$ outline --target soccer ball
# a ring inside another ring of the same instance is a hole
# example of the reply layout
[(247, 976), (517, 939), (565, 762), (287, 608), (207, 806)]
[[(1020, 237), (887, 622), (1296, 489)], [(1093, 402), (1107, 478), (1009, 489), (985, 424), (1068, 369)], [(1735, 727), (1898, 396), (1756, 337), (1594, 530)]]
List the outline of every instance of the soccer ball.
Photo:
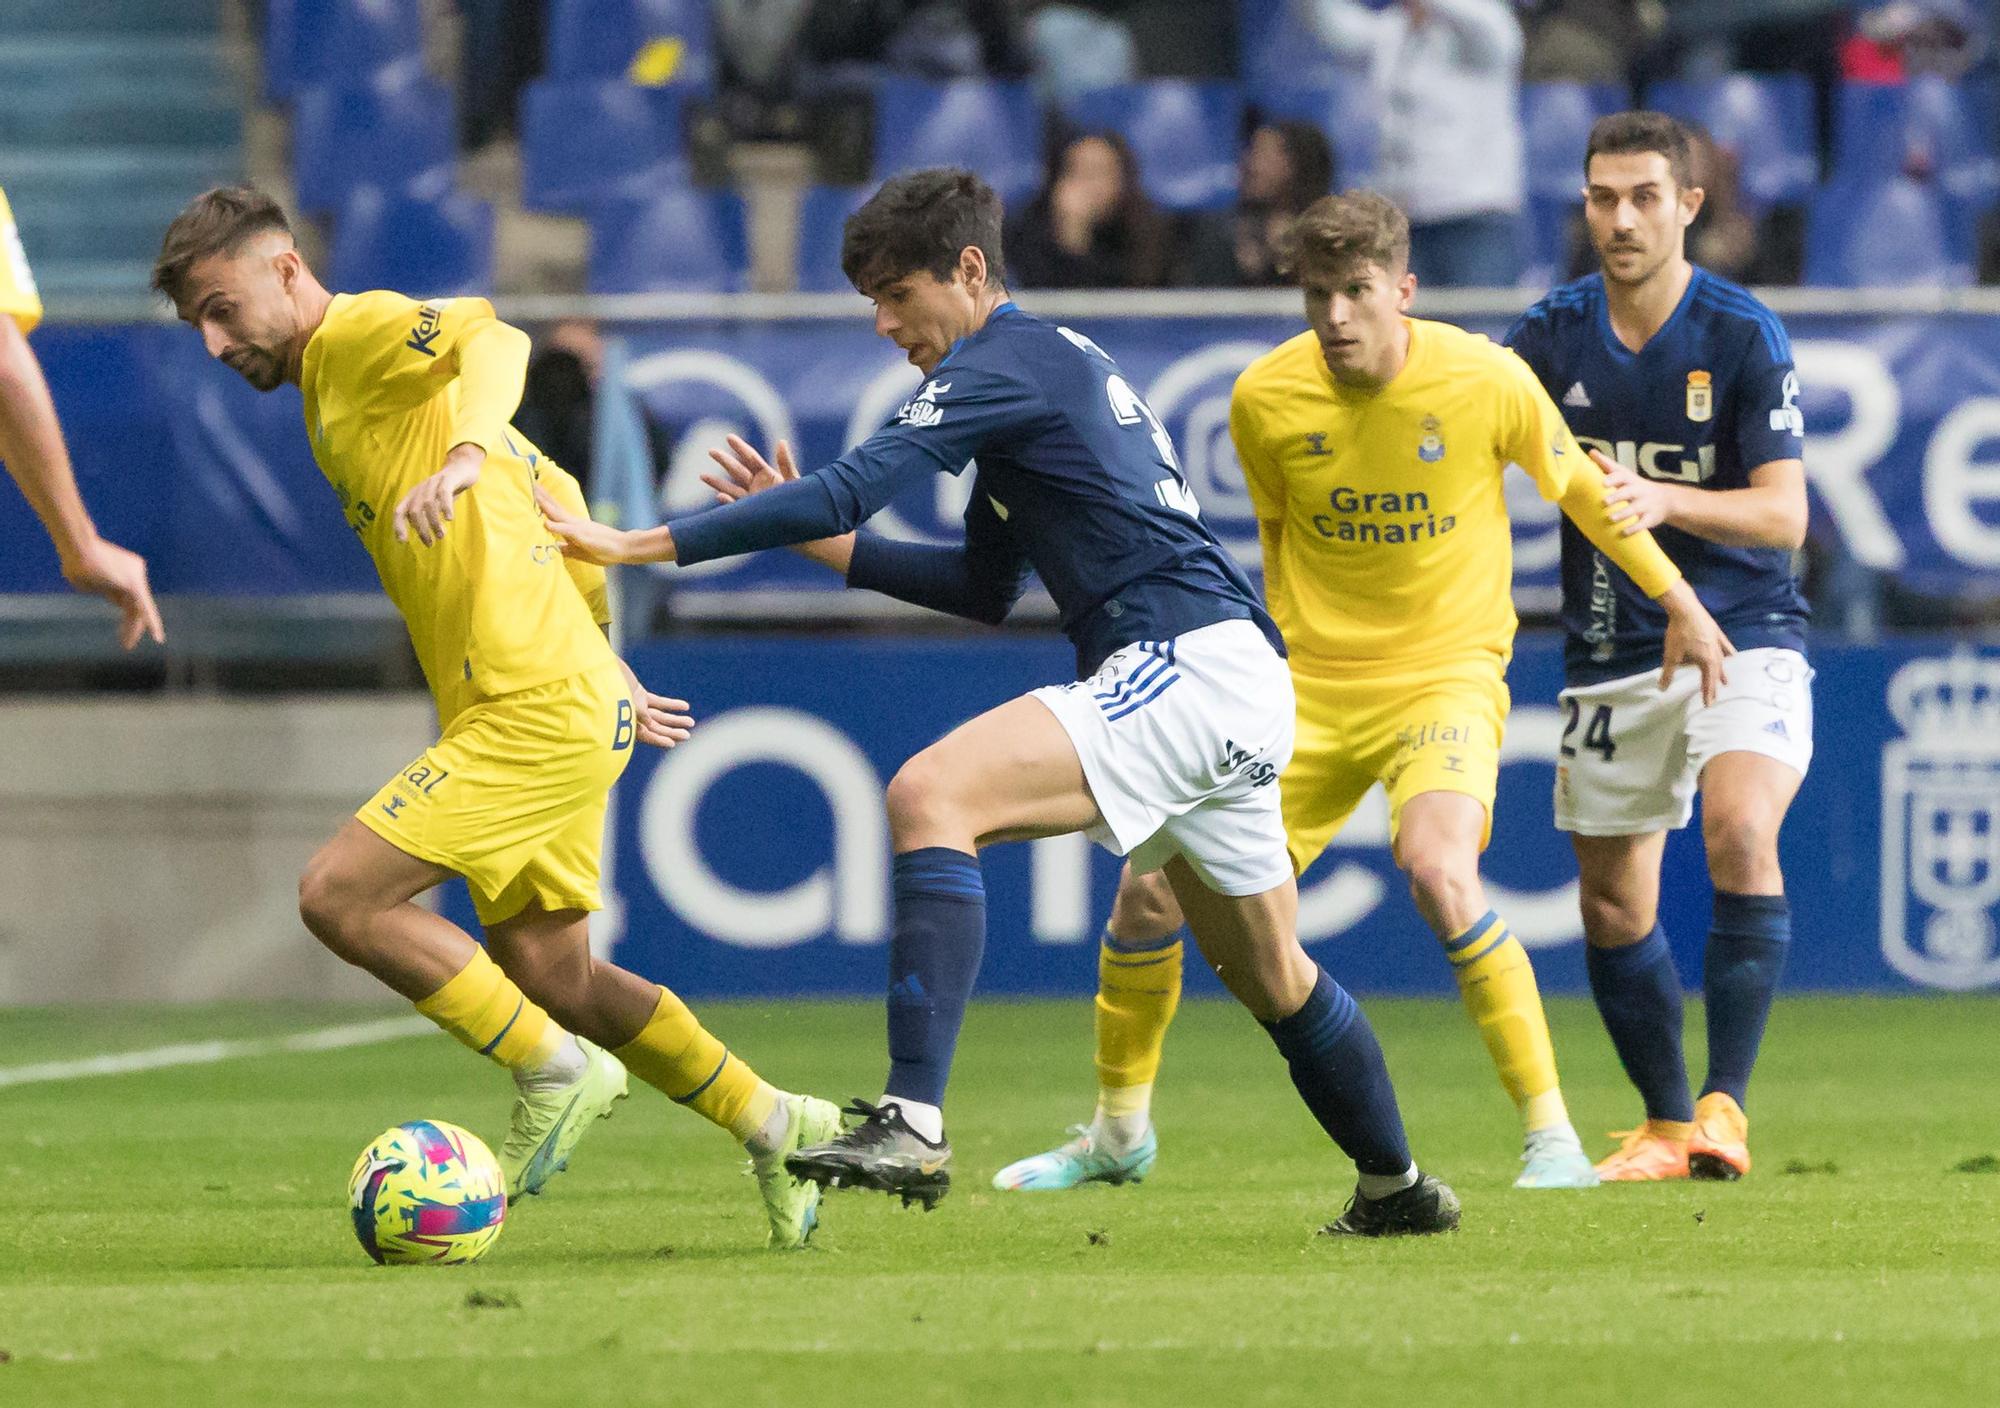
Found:
[(388, 1129), (363, 1150), (351, 1173), (348, 1192), (354, 1231), (362, 1246), (378, 1264), (468, 1263), (485, 1253), (500, 1236), (507, 1209), (504, 1175), (489, 1147), (471, 1132), (443, 1121), (416, 1120)]

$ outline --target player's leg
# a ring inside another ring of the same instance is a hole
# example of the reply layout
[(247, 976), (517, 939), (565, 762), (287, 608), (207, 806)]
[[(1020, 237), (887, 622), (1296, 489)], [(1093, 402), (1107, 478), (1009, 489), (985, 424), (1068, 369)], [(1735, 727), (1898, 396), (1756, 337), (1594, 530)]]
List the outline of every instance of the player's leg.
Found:
[[(1223, 893), (1216, 885), (1234, 889), (1224, 874), (1204, 877), (1184, 852), (1167, 861), (1166, 871), (1203, 955), (1233, 995), (1259, 1020), (1286, 1061), (1295, 1089), (1330, 1138), (1355, 1163), (1358, 1187), (1346, 1212), (1327, 1230), (1356, 1236), (1447, 1231), (1458, 1224), (1458, 1202), (1447, 1187), (1415, 1167), (1380, 1044), (1355, 1000), (1304, 952), (1297, 939), (1297, 887), (1289, 875), (1275, 887), (1246, 894)], [(1217, 871), (1212, 852), (1201, 868)]]
[(1477, 865), (1488, 833), (1488, 806), (1481, 798), (1459, 791), (1429, 790), (1409, 797), (1396, 809), (1393, 854), (1408, 878), (1417, 909), (1439, 940), (1450, 963), (1464, 1004), (1524, 1125), (1524, 1169), (1515, 1186), (1527, 1188), (1590, 1187), (1599, 1181), (1572, 1125), (1561, 1092), (1546, 1015), (1528, 954), (1505, 920), (1489, 907)]
[(488, 926), (489, 943), (496, 960), (533, 997), (584, 1039), (591, 1066), (575, 1084), (545, 1094), (524, 1089), (523, 1100), (540, 1105), (534, 1119), (514, 1121), (522, 1135), (524, 1167), (552, 1172), (562, 1167), (592, 1117), (607, 1115), (626, 1090), (626, 1070), (731, 1134), (750, 1156), (762, 1190), (772, 1247), (803, 1246), (817, 1222), (818, 1187), (799, 1183), (783, 1170), (783, 1158), (805, 1143), (822, 1141), (838, 1132), (838, 1113), (830, 1103), (774, 1088), (706, 1030), (675, 993), (591, 954), (586, 908), (549, 908), (538, 898), (511, 917)]
[(1714, 891), (1712, 922), (1705, 953), (1703, 979), (1708, 1033), (1708, 1070), (1696, 1108), (1689, 1168), (1696, 1177), (1733, 1179), (1750, 1171), (1746, 1091), (1790, 942), (1790, 915), (1778, 853), (1778, 835), (1786, 813), (1804, 778), (1794, 765), (1761, 753), (1731, 750), (1711, 759), (1702, 770), (1703, 833)]
[(450, 875), (444, 867), (405, 852), (359, 821), (349, 821), (310, 861), (300, 882), (300, 913), (308, 929), (337, 956), (372, 973), (463, 1044), (513, 1071), (520, 1081), (563, 1080), (582, 1068), (583, 1056), (574, 1039), (495, 965), (468, 933), (412, 900)]
[(826, 1184), (874, 1187), (933, 1205), (949, 1186), (942, 1105), (957, 1038), (983, 952), (986, 908), (977, 850), (992, 843), (1088, 830), (1101, 820), (1071, 738), (1048, 706), (1025, 695), (969, 721), (908, 761), (890, 783), (887, 798), (893, 845), (894, 926), (891, 940), (888, 1009), (890, 1069), (881, 1104), (856, 1103), (863, 1122), (836, 1140), (800, 1151), (788, 1163), (796, 1174)]
[(1623, 1068), (1642, 1098), (1644, 1118), (1638, 1127), (1621, 1135), (1621, 1147), (1598, 1165), (1600, 1175), (1610, 1181), (1649, 1181), (1685, 1177), (1693, 1114), (1683, 1051), (1683, 993), (1667, 937), (1657, 917), (1664, 830), (1629, 836), (1572, 835), (1578, 865), (1581, 915), (1585, 932), (1587, 971), (1593, 999)]
[(1059, 1147), (1010, 1163), (993, 1177), (994, 1188), (1004, 1191), (1059, 1191), (1091, 1182), (1118, 1184), (1142, 1181), (1156, 1159), (1157, 1141), (1150, 1118), (1150, 1099), (1161, 1063), (1166, 1032), (1179, 1005), (1183, 978), (1182, 914), (1165, 877), (1156, 872), (1137, 876), (1128, 864), (1122, 870), (1114, 905), (1099, 947), (1099, 983), (1094, 1005), (1095, 1064), (1100, 1088), (1092, 1120)]

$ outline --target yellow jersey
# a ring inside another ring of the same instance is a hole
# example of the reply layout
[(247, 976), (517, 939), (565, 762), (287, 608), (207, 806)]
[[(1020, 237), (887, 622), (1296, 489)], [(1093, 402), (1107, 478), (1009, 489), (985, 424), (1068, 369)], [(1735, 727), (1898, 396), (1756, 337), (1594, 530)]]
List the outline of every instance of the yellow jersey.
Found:
[(42, 319), (43, 306), (28, 262), (23, 244), (4, 191), (0, 191), (0, 315), (12, 316), (23, 334), (33, 331)]
[[(508, 423), (521, 397), (521, 380), (461, 370), (462, 354), (482, 331), (499, 325), (490, 302), (473, 296), (422, 303), (392, 291), (336, 295), (303, 353), (301, 379), (306, 424), (314, 456), (406, 623), (444, 725), (472, 703), (573, 676), (613, 658), (600, 626), (610, 620), (603, 569), (567, 559), (539, 513), (532, 492), (537, 481), (575, 511), (585, 512), (580, 486)], [(393, 509), (409, 490), (441, 468), (448, 450), (459, 443), (477, 443), (487, 452), (479, 482), (458, 496), (444, 538), (431, 546), (395, 539)]]
[(1514, 462), (1651, 596), (1665, 592), (1680, 575), (1647, 533), (1623, 539), (1605, 517), (1602, 476), (1580, 448), (1531, 370), (1510, 350), (1448, 324), (1411, 318), (1408, 360), (1388, 385), (1372, 390), (1348, 387), (1333, 379), (1312, 331), (1292, 338), (1250, 364), (1234, 385), (1229, 425), (1259, 525), (1268, 607), (1285, 637), (1295, 669), (1330, 674), (1488, 652), (1505, 661), (1518, 623), (1511, 598), (1511, 527), (1503, 496), (1503, 471)]

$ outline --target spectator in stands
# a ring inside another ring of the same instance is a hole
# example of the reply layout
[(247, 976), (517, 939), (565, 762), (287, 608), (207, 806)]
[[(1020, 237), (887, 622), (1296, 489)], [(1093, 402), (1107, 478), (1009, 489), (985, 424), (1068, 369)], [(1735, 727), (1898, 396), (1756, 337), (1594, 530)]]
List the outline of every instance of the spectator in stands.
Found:
[(1919, 74), (1937, 74), (1954, 79), (1961, 77), (1979, 60), (1986, 46), (1988, 17), (1976, 0), (1890, 0), (1857, 8), (1854, 31), (1841, 48), (1842, 76), (1852, 82), (1899, 84)]
[(548, 31), (548, 0), (459, 0), (463, 19), (460, 46), (460, 75), (461, 142), (466, 152), (476, 152), (492, 140), (513, 135), (521, 88), (542, 72)]
[(1430, 286), (1511, 285), (1520, 273), (1519, 223), (1524, 183), (1519, 97), (1523, 34), (1509, 0), (1400, 0), (1379, 10), (1356, 0), (1294, 0), (1305, 19), (1339, 58), (1366, 64), (1383, 113), (1378, 186), (1411, 217), (1411, 270)]
[(594, 481), (593, 450), (594, 392), (602, 364), (603, 342), (596, 325), (587, 319), (563, 319), (536, 339), (537, 349), (527, 368), (523, 397), (515, 418), (515, 425), (548, 456), (567, 468), (583, 487), (587, 501), (605, 497)]
[(1040, 5), (1028, 21), (1028, 41), (1033, 57), (1033, 75), (1038, 98), (1046, 106), (1060, 106), (1085, 92), (1132, 82), (1139, 77), (1136, 40), (1129, 26), (1121, 19), (1100, 13), (1086, 5), (1060, 2)]
[(1663, 17), (1659, 7), (1644, 0), (1543, 0), (1521, 7), (1528, 12), (1522, 77), (1528, 82), (1572, 82), (1626, 85), (1640, 56), (1657, 38)]
[(1326, 135), (1317, 125), (1299, 121), (1263, 121), (1255, 125), (1240, 159), (1238, 200), (1233, 209), (1192, 217), (1182, 243), (1184, 253), (1173, 280), (1179, 285), (1199, 287), (1289, 286), (1291, 280), (1279, 270), (1278, 245), (1281, 234), (1299, 212), (1335, 187), (1335, 156)]
[(1145, 195), (1134, 154), (1116, 133), (1085, 132), (1071, 135), (1054, 146), (1044, 187), (1007, 225), (1003, 241), (1010, 284), (1026, 288), (1143, 288), (1163, 286), (1168, 272), (1168, 223)]

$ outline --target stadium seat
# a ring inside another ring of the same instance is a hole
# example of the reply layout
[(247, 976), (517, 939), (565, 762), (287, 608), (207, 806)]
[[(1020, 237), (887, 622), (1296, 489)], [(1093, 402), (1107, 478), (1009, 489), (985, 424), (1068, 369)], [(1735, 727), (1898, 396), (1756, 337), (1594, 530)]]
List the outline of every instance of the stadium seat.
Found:
[(1367, 185), (1375, 178), (1380, 142), (1380, 109), (1374, 90), (1364, 76), (1350, 75), (1328, 84), (1288, 84), (1254, 90), (1248, 104), (1261, 117), (1314, 122), (1325, 131), (1334, 149), (1336, 185), (1345, 188)]
[(1967, 286), (1972, 282), (1974, 262), (1972, 219), (1968, 210), (1933, 187), (1903, 176), (1874, 181), (1836, 180), (1819, 189), (1809, 205), (1806, 232), (1805, 283), (1816, 286), (1853, 287)]
[(796, 275), (798, 289), (808, 292), (844, 292), (851, 289), (840, 263), (844, 221), (873, 193), (873, 186), (855, 187), (812, 187), (805, 192), (799, 212)]
[(681, 187), (647, 197), (605, 203), (593, 214), (589, 290), (594, 293), (683, 292), (738, 292), (747, 285), (749, 259), (744, 209), (740, 196)]
[(340, 209), (354, 190), (365, 185), (401, 190), (450, 170), (456, 162), (456, 117), (450, 93), (432, 80), (391, 72), (359, 85), (326, 85), (299, 91), (293, 123), (293, 166), (299, 206), (308, 213), (328, 213)]
[(2000, 164), (1996, 164), (1990, 96), (1972, 83), (1956, 84), (1938, 77), (1921, 77), (1902, 85), (1845, 84), (1840, 92), (1836, 121), (1836, 176), (1840, 179), (1876, 179), (1902, 174), (1924, 174), (1935, 180), (1955, 198), (1986, 207), (2000, 190)]
[(1155, 203), (1169, 210), (1213, 209), (1230, 203), (1235, 191), (1244, 104), (1234, 85), (1171, 80), (1156, 80), (1095, 90), (1070, 103), (1066, 114), (1079, 128), (1117, 131), (1133, 149), (1144, 187)]
[(389, 287), (421, 298), (490, 292), (494, 279), (494, 218), (490, 204), (452, 190), (436, 200), (366, 188), (357, 190), (340, 214), (332, 244), (330, 269), (334, 287), (349, 291)]
[(1352, 66), (1343, 64), (1301, 18), (1296, 0), (1236, 0), (1240, 54), (1239, 71), (1246, 88), (1253, 96), (1275, 88), (1324, 87), (1355, 75)]
[(1563, 82), (1523, 84), (1522, 101), (1527, 188), (1530, 197), (1574, 200), (1582, 186), (1584, 158), (1591, 126), (1600, 117), (1626, 107), (1624, 92), (1615, 86)]
[(1739, 159), (1739, 187), (1751, 203), (1759, 207), (1795, 203), (1808, 197), (1818, 180), (1817, 133), (1811, 80), (1799, 73), (1763, 75), (1736, 72), (1708, 82), (1664, 81), (1647, 89), (1648, 105), (1700, 128)]
[(599, 200), (641, 196), (665, 184), (684, 183), (686, 175), (677, 95), (657, 93), (620, 80), (539, 80), (524, 89), (521, 108), (522, 202), (527, 209), (561, 213), (584, 213)]
[(714, 42), (707, 0), (554, 0), (549, 20), (548, 73), (559, 80), (624, 78), (647, 86), (670, 86), (683, 91), (710, 91), (714, 81)]
[(942, 164), (964, 166), (978, 172), (1009, 202), (1030, 193), (1040, 183), (1040, 116), (1029, 87), (1023, 83), (968, 79), (939, 83), (893, 78), (882, 81), (875, 92), (875, 173), (879, 178)]
[(423, 37), (421, 0), (267, 0), (264, 46), (265, 96), (279, 103), (291, 102), (302, 89), (328, 82), (359, 82), (386, 68), (402, 67), (414, 74), (421, 65)]

